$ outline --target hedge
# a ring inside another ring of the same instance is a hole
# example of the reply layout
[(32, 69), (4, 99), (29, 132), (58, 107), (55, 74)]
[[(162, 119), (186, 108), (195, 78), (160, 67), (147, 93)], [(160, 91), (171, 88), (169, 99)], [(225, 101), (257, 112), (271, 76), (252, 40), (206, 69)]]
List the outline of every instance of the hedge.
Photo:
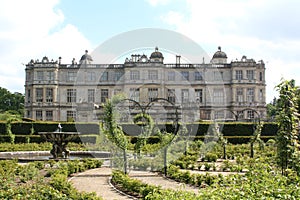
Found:
[(11, 123), (11, 130), (13, 134), (18, 135), (26, 135), (30, 134), (31, 130), (32, 124), (27, 122), (13, 122), (15, 123)]
[[(221, 128), (221, 132), (222, 132), (224, 136), (251, 136), (253, 133), (255, 128), (255, 124), (246, 122), (223, 122), (218, 124)], [(214, 123), (204, 122), (198, 122), (200, 123), (187, 124), (186, 126), (189, 132), (195, 133), (196, 132), (195, 136), (202, 136), (207, 135), (208, 131), (210, 127)], [(278, 130), (278, 127), (276, 123), (272, 123), (268, 122), (269, 123), (264, 123), (264, 127), (263, 125), (261, 136), (275, 136)]]
[[(73, 139), (75, 140), (71, 142), (80, 143), (91, 143), (95, 144), (97, 136), (93, 135), (82, 135), (84, 136), (79, 136)], [(43, 138), (38, 135), (31, 135), (30, 137), (29, 135), (30, 141), (30, 143), (39, 143), (46, 142)], [(27, 135), (16, 135), (15, 138), (15, 143), (27, 143)], [(7, 135), (0, 135), (0, 142), (4, 143), (5, 142), (10, 142), (10, 137)]]
[[(57, 131), (58, 127), (58, 122), (33, 122), (35, 123), (27, 122), (15, 122), (11, 124), (11, 129), (13, 134), (18, 135), (28, 135), (32, 132), (31, 131), (32, 126), (34, 129), (34, 134), (38, 134), (38, 132), (52, 132)], [(79, 132), (82, 134), (99, 134), (99, 127), (98, 123), (68, 123), (64, 122), (66, 123), (61, 123), (62, 129), (62, 131), (67, 132)], [(5, 134), (6, 132), (5, 123), (0, 123), (0, 135), (1, 133)]]
[[(12, 133), (16, 136), (16, 142), (22, 142), (26, 136), (30, 136), (30, 141), (42, 142), (38, 135), (38, 132), (53, 132), (57, 130), (58, 126), (58, 122), (15, 122), (11, 124)], [(223, 133), (230, 143), (244, 143), (248, 142), (251, 135), (252, 135), (255, 128), (255, 124), (247, 122), (223, 122), (218, 124), (220, 125), (222, 133)], [(74, 123), (62, 122), (62, 131), (67, 132), (79, 132), (84, 135), (87, 135), (87, 137), (83, 139), (78, 138), (77, 142), (88, 141), (95, 142), (95, 135), (99, 134), (99, 123)], [(200, 122), (198, 123), (194, 123), (186, 124), (187, 130), (191, 133), (190, 136), (195, 137), (195, 139), (199, 139), (207, 137), (208, 130), (212, 127), (212, 122)], [(278, 128), (277, 123), (269, 123), (264, 123), (261, 136), (266, 140), (270, 138), (275, 138)], [(135, 142), (136, 138), (140, 135), (141, 131), (141, 127), (134, 124), (121, 124), (123, 130), (126, 135), (133, 137), (131, 142)], [(5, 122), (0, 122), (0, 142), (7, 141), (6, 130), (6, 126)], [(174, 132), (173, 128), (171, 124), (158, 124), (159, 128), (168, 132)], [(147, 139), (149, 143), (155, 143), (159, 140), (156, 137)], [(30, 135), (32, 126), (34, 129), (34, 134)], [(90, 136), (94, 134), (94, 137)]]
[(0, 123), (0, 136), (2, 134), (6, 134), (6, 124), (4, 123)]
[[(134, 124), (121, 124), (123, 132), (127, 135), (130, 136), (136, 136), (140, 135), (142, 130), (141, 126)], [(169, 133), (174, 132), (174, 128), (173, 128), (172, 124), (168, 123), (166, 124), (158, 124), (159, 129), (163, 131), (169, 132), (171, 132)]]
[(264, 126), (262, 128), (262, 134), (260, 135), (265, 136), (276, 136), (278, 129), (278, 125), (275, 123), (264, 123)]
[(0, 135), (0, 142), (3, 143), (9, 143), (10, 141), (10, 137), (7, 135)]

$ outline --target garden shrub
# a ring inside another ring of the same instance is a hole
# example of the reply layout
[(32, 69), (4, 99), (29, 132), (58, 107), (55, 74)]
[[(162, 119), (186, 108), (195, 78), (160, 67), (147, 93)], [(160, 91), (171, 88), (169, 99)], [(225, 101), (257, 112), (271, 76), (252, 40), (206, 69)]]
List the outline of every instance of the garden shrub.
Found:
[(90, 167), (96, 167), (95, 163), (100, 162), (96, 160), (92, 164), (90, 160), (78, 161), (79, 163), (75, 161), (45, 161), (50, 164), (51, 168), (49, 168), (49, 177), (45, 181), (43, 173), (41, 175), (39, 171), (45, 168), (45, 162), (33, 162), (26, 165), (19, 165), (16, 160), (4, 160), (0, 162), (0, 180), (6, 180), (0, 182), (0, 199), (61, 199), (65, 200), (70, 199), (88, 199), (101, 200), (102, 198), (98, 197), (93, 193), (78, 192), (72, 185), (68, 180), (67, 177), (70, 173), (69, 169), (70, 169), (69, 165), (76, 163), (86, 167), (83, 169), (87, 169)]
[[(201, 174), (192, 174), (188, 171), (180, 171), (179, 168), (173, 165), (170, 165), (168, 168), (168, 177), (176, 181), (183, 183), (190, 184), (196, 186), (201, 186), (202, 183), (204, 183), (208, 185), (212, 185), (214, 183), (218, 183), (219, 181), (218, 176), (209, 174), (207, 172), (205, 175)], [(212, 165), (207, 163), (206, 167), (210, 169)]]
[(147, 200), (156, 200), (160, 199), (167, 200), (179, 200), (177, 199), (184, 200), (194, 200), (198, 199), (194, 193), (185, 191), (164, 190), (163, 190), (159, 192), (161, 193), (149, 193), (147, 196)]
[(211, 164), (207, 163), (205, 163), (204, 166), (205, 166), (205, 170), (208, 171), (209, 171), (212, 166)]
[(148, 194), (156, 193), (160, 193), (161, 187), (157, 186), (154, 186), (143, 183), (140, 180), (132, 179), (127, 175), (120, 171), (115, 170), (112, 174), (112, 178), (111, 181), (113, 185), (122, 191), (136, 197), (145, 199)]
[(210, 162), (216, 162), (218, 158), (218, 157), (215, 153), (211, 153), (210, 152), (206, 153), (206, 154), (204, 158), (205, 161)]
[(275, 146), (276, 144), (276, 143), (275, 139), (269, 139), (266, 143), (267, 146)]

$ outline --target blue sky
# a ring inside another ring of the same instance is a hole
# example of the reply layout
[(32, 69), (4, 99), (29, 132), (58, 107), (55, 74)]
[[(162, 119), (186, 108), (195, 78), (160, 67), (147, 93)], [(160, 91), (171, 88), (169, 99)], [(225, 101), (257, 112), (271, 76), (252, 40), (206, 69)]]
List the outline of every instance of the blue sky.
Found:
[(175, 31), (185, 35), (196, 42), (212, 57), (218, 46), (222, 46), (222, 50), (227, 53), (228, 61), (239, 59), (244, 55), (257, 61), (261, 59), (265, 61), (267, 70), (266, 74), (267, 86), (267, 103), (278, 93), (273, 89), (283, 76), (286, 79), (294, 78), (300, 86), (300, 12), (298, 12), (300, 1), (294, 0), (209, 0), (111, 0), (107, 1), (93, 0), (82, 1), (62, 0), (28, 0), (24, 1), (12, 0), (1, 0), (0, 13), (0, 86), (8, 89), (12, 92), (24, 92), (25, 64), (32, 59), (41, 59), (44, 55), (55, 60), (61, 55), (63, 63), (70, 63), (73, 57), (78, 60), (86, 48), (91, 51), (99, 45), (114, 36), (129, 31), (142, 28), (160, 28)]
[(96, 44), (100, 44), (109, 38), (120, 33), (140, 28), (165, 28), (169, 29), (173, 27), (162, 22), (161, 15), (169, 10), (175, 10), (185, 12), (186, 8), (186, 5), (184, 1), (176, 0), (171, 4), (165, 4), (163, 3), (158, 6), (153, 6), (144, 0), (115, 0), (105, 1), (89, 0), (84, 3), (78, 3), (70, 0), (66, 0), (60, 2), (56, 7), (57, 9), (61, 9), (64, 14), (65, 18), (63, 25), (70, 24), (76, 24), (76, 25), (84, 35)]

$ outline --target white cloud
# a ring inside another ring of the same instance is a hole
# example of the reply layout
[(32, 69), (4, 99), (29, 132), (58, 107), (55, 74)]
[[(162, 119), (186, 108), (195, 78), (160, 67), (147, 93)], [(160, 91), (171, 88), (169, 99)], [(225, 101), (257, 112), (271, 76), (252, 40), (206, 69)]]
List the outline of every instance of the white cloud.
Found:
[(13, 92), (15, 91), (22, 92), (24, 91), (23, 86), (25, 82), (25, 66), (21, 63), (28, 63), (32, 59), (40, 59), (44, 56), (48, 56), (49, 59), (57, 60), (60, 55), (63, 59), (63, 62), (70, 63), (73, 57), (77, 56), (76, 60), (82, 55), (85, 49), (91, 49), (91, 44), (84, 36), (74, 25), (68, 24), (64, 25), (64, 16), (61, 10), (55, 8), (59, 1), (57, 0), (47, 0), (43, 1), (35, 0), (20, 1), (14, 0), (7, 1), (3, 2), (0, 8), (0, 42), (1, 46), (0, 55), (0, 87), (4, 87)]
[(174, 11), (169, 11), (168, 14), (162, 17), (164, 21), (168, 23), (169, 24), (173, 25), (182, 24), (184, 20), (184, 15), (178, 12)]
[(182, 33), (193, 39), (205, 50), (212, 56), (217, 49), (217, 46), (222, 46), (222, 48), (227, 54), (229, 61), (241, 58), (242, 55), (259, 60), (263, 59), (266, 64), (267, 96), (267, 102), (271, 101), (277, 93), (273, 91), (275, 86), (280, 80), (283, 77), (287, 79), (292, 78), (296, 79), (297, 84), (300, 85), (300, 79), (297, 80), (300, 75), (300, 69), (296, 68), (300, 65), (300, 38), (297, 31), (299, 27), (293, 27), (292, 24), (296, 25), (300, 23), (300, 14), (297, 10), (300, 5), (300, 1), (275, 1), (267, 0), (263, 1), (257, 0), (248, 0), (244, 1), (236, 0), (223, 1), (219, 0), (204, 1), (198, 0), (187, 0), (188, 12), (169, 11), (160, 18), (166, 23), (174, 26), (177, 31)]

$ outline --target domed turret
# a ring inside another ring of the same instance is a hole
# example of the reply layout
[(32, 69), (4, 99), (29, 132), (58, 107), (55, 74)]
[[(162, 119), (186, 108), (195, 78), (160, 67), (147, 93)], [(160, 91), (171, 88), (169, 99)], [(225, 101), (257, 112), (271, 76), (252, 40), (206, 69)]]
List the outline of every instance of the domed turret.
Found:
[(93, 60), (91, 56), (89, 55), (87, 50), (86, 49), (84, 56), (83, 54), (79, 62), (81, 64), (91, 64)]
[(155, 62), (162, 63), (164, 58), (162, 53), (158, 51), (158, 47), (156, 47), (154, 52), (151, 54), (150, 58), (150, 62)]
[(216, 64), (226, 64), (227, 62), (227, 56), (225, 52), (221, 51), (221, 47), (219, 45), (218, 50), (219, 51), (215, 52), (215, 55), (214, 53), (213, 57), (211, 61), (211, 63)]
[(46, 56), (45, 55), (42, 59), (42, 63), (48, 63), (49, 61), (48, 57)]

